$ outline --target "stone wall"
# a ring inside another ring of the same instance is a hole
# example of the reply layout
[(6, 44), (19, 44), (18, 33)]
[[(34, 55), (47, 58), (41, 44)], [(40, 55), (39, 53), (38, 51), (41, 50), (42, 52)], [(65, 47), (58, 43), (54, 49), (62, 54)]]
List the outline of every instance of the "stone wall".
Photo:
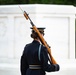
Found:
[[(59, 74), (57, 75), (67, 75), (66, 71), (67, 72), (69, 73), (70, 68), (69, 70), (66, 69), (73, 67), (72, 71), (73, 70), (74, 71), (76, 67), (74, 66), (75, 65), (76, 60), (75, 59), (75, 8), (74, 6), (54, 5), (46, 5), (35, 4), (31, 5), (10, 5), (0, 6), (0, 73), (1, 75), (5, 75), (5, 73), (11, 75), (15, 75), (13, 74), (19, 75), (20, 73), (19, 67), (20, 65), (20, 58), (22, 54), (23, 49), (26, 44), (31, 42), (33, 40), (30, 37), (31, 31), (30, 29), (31, 25), (29, 20), (26, 20), (24, 16), (23, 17), (23, 13), (19, 7), (19, 6), (28, 13), (34, 24), (38, 27), (46, 27), (45, 31), (45, 35), (44, 37), (47, 42), (51, 47), (52, 53), (57, 62), (59, 63), (61, 67), (61, 71), (57, 73)], [(72, 65), (71, 64), (75, 64), (74, 65)], [(65, 74), (62, 73), (64, 72)], [(56, 73), (51, 73), (54, 74)]]

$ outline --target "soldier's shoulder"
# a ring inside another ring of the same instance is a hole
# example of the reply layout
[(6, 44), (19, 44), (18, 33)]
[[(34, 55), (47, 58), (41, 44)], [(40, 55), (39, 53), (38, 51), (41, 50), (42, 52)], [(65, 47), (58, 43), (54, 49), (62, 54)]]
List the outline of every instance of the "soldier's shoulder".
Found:
[(28, 43), (28, 44), (25, 45), (28, 46), (32, 43)]
[(25, 45), (24, 48), (24, 49), (30, 46), (32, 44), (30, 43), (29, 43)]
[(42, 46), (42, 52), (48, 52), (47, 48), (43, 45)]
[(46, 48), (43, 44), (42, 47), (43, 49), (47, 49)]

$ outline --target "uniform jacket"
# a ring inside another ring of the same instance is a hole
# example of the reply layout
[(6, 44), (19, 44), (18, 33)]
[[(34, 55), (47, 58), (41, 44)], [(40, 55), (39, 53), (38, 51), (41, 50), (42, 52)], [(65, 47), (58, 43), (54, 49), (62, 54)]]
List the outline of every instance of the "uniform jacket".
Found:
[[(59, 69), (59, 65), (57, 64), (53, 65), (50, 61), (50, 64), (48, 64), (49, 59), (46, 47), (45, 48), (42, 44), (41, 47), (40, 55), (40, 59), (39, 61), (39, 56), (38, 55), (40, 43), (37, 41), (35, 40), (31, 43), (26, 45), (24, 49), (23, 53), (21, 57), (21, 62), (20, 67), (21, 75), (45, 75), (46, 70), (48, 72), (52, 72), (60, 70)], [(30, 70), (29, 65), (40, 65), (41, 67), (41, 69), (31, 69)]]

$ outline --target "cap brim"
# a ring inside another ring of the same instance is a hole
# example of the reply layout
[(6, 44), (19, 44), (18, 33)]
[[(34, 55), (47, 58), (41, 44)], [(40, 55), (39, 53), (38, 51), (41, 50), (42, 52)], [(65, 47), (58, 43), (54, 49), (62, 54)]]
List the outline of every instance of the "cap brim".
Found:
[[(46, 28), (44, 27), (37, 27), (37, 29), (44, 30)], [(33, 29), (33, 27), (30, 27), (30, 29)]]

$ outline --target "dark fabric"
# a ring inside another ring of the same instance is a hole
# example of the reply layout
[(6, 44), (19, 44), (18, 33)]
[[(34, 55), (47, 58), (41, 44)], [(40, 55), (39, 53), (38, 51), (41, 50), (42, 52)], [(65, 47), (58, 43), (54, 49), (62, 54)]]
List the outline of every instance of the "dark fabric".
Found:
[[(21, 57), (21, 63), (20, 61), (21, 64), (20, 65), (21, 75), (45, 75), (45, 71), (50, 72), (58, 71), (59, 69), (59, 65), (57, 64), (53, 65), (52, 63), (48, 64), (48, 59), (49, 61), (47, 50), (42, 44), (41, 46), (40, 59), (39, 61), (38, 55), (38, 51), (40, 43), (37, 41), (35, 40), (31, 43), (26, 45), (24, 49), (23, 53)], [(29, 65), (41, 65), (41, 69), (38, 69), (34, 70), (36, 69), (32, 70), (34, 69), (29, 69)]]

